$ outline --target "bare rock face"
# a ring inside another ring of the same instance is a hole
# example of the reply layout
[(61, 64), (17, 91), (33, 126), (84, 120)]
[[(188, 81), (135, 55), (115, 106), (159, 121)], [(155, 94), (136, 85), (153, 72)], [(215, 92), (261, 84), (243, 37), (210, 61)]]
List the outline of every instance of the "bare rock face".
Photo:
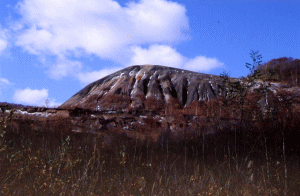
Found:
[(184, 107), (195, 101), (207, 101), (219, 97), (225, 93), (220, 86), (221, 86), (221, 78), (218, 76), (194, 72), (169, 67), (154, 65), (136, 65), (121, 70), (105, 77), (88, 85), (59, 107), (61, 108), (74, 109), (75, 107), (93, 110), (113, 110), (124, 109), (129, 107), (134, 108), (144, 108), (144, 101), (154, 100), (161, 103), (169, 103), (174, 100)]

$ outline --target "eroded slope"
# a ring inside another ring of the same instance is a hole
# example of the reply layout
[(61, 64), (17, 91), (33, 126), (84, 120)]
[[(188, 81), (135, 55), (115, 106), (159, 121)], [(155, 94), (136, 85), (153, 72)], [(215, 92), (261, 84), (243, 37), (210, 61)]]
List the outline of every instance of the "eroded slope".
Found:
[(114, 73), (90, 84), (77, 93), (62, 105), (61, 108), (66, 108), (70, 109), (78, 107), (92, 110), (123, 109), (130, 107), (136, 108), (143, 107), (144, 101), (153, 99), (164, 103), (168, 103), (172, 100), (177, 102), (182, 106), (188, 105), (194, 101), (207, 101), (219, 97), (224, 93), (221, 87), (221, 80), (219, 76), (193, 72), (185, 70), (155, 65), (139, 65), (129, 67)]

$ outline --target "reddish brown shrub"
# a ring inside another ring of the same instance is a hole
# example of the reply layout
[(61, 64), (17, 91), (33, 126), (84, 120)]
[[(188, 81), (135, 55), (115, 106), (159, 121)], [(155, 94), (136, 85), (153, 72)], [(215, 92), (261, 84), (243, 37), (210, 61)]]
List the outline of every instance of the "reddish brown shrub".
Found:
[(300, 60), (298, 59), (289, 58), (285, 57), (281, 57), (283, 58), (274, 59), (264, 64), (261, 65), (256, 69), (260, 71), (261, 75), (261, 79), (272, 81), (277, 81), (286, 82), (294, 86), (296, 86), (300, 84), (300, 80), (299, 82), (300, 76)]

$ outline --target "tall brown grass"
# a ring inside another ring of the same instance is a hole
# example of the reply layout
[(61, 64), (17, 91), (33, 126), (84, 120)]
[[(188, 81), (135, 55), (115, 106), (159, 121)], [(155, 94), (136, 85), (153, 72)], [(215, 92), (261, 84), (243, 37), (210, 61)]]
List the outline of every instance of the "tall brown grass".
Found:
[(211, 126), (218, 130), (216, 134), (193, 133), (186, 130), (181, 133), (181, 137), (175, 137), (167, 130), (161, 132), (160, 139), (156, 142), (147, 139), (143, 141), (131, 138), (116, 131), (97, 136), (72, 132), (61, 122), (60, 126), (47, 124), (59, 130), (53, 131), (35, 131), (30, 128), (31, 124), (24, 124), (23, 129), (13, 129), (10, 125), (11, 118), (9, 116), (1, 118), (0, 151), (0, 195), (7, 195), (297, 195), (299, 191), (300, 180), (299, 159), (297, 154), (291, 152), (291, 148), (282, 149), (282, 145), (289, 131), (282, 137), (275, 132), (279, 126), (284, 131), (293, 125), (287, 124), (296, 122), (285, 117), (286, 127), (276, 122), (260, 121), (270, 126), (265, 130), (252, 130), (256, 127), (245, 121), (241, 124), (235, 124), (232, 129), (219, 120), (212, 121)]

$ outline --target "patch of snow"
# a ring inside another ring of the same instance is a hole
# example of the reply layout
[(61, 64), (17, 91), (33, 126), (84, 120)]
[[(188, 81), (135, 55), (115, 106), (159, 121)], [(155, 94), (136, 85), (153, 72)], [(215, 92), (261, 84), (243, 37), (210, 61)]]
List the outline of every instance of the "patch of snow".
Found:
[(136, 77), (134, 78), (136, 78), (135, 83), (133, 87), (133, 89), (130, 94), (131, 95), (135, 94), (137, 90), (137, 86), (139, 81), (141, 80), (137, 79), (138, 75), (141, 71), (141, 69), (137, 75), (136, 73)]
[(150, 82), (153, 76), (152, 74), (149, 78), (149, 82)]
[(144, 70), (140, 69), (142, 70), (139, 70), (135, 76), (136, 80), (139, 76), (142, 78), (142, 75), (145, 73)]
[(146, 73), (145, 71), (141, 79), (143, 80), (147, 78), (146, 77), (148, 76)]
[(118, 83), (119, 85), (119, 81), (122, 79), (120, 77), (110, 88), (110, 92), (113, 88), (114, 90), (114, 88)]
[(129, 73), (129, 76), (131, 76), (135, 74), (136, 72), (137, 71), (133, 70)]
[(13, 113), (18, 114), (26, 115), (25, 114), (27, 115), (36, 116), (46, 117), (49, 117), (51, 114), (43, 112), (39, 112), (29, 113), (26, 111), (17, 110)]
[(157, 73), (157, 70), (150, 76), (150, 81), (154, 75), (155, 77)]
[[(131, 97), (136, 91), (136, 88), (133, 88), (133, 89), (130, 94)], [(135, 85), (134, 84), (134, 86), (135, 86)]]
[(11, 110), (5, 110), (5, 113), (10, 113)]
[(115, 76), (110, 79), (110, 81), (112, 81), (116, 80), (120, 78), (120, 74), (119, 76)]
[(164, 75), (160, 75), (159, 73), (158, 77), (159, 81)]
[(156, 119), (163, 118), (157, 115), (153, 118)]

